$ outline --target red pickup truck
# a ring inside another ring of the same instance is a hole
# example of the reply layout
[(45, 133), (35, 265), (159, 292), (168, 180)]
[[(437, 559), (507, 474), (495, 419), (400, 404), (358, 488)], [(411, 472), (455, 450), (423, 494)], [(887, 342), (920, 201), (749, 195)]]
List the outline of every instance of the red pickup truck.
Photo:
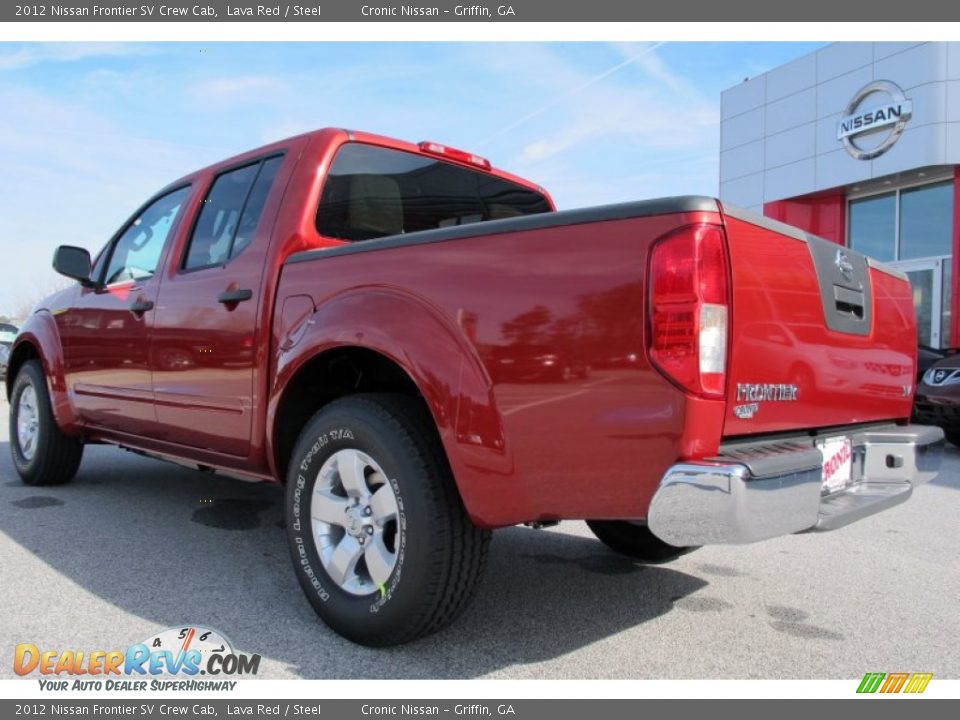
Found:
[(910, 286), (904, 274), (850, 250), (705, 197), (678, 197), (558, 212), (543, 188), (498, 170), (478, 156), (433, 143), (410, 144), (364, 133), (327, 129), (280, 141), (188, 175), (148, 199), (93, 260), (84, 248), (59, 247), (53, 268), (78, 282), (41, 303), (20, 331), (9, 358), (7, 385), (13, 463), (26, 484), (53, 486), (75, 476), (85, 443), (110, 443), (156, 457), (245, 478), (286, 483), (286, 529), (296, 574), (310, 603), (333, 629), (359, 643), (385, 646), (417, 638), (445, 626), (464, 608), (478, 584), (493, 527), (585, 519), (599, 539), (615, 550), (646, 561), (663, 560), (702, 544), (751, 542), (791, 533), (836, 528), (905, 500), (939, 468), (942, 431), (910, 424), (917, 344)]

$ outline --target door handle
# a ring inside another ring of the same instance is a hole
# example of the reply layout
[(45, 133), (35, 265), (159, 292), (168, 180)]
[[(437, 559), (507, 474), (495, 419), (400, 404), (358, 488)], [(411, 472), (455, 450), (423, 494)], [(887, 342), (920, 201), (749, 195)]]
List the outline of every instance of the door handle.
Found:
[(130, 311), (136, 314), (142, 314), (154, 308), (154, 302), (143, 298), (139, 298), (130, 305)]
[(219, 303), (228, 304), (232, 304), (250, 300), (253, 294), (251, 289), (232, 289), (224, 291), (219, 294), (217, 299)]

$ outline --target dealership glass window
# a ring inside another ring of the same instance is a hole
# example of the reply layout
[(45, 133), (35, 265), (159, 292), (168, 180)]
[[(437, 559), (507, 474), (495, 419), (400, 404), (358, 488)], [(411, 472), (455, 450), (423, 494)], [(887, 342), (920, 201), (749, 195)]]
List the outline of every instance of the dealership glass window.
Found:
[(954, 184), (950, 180), (854, 199), (849, 202), (848, 238), (849, 246), (858, 251), (882, 261), (893, 261), (952, 255), (953, 209)]
[(912, 295), (916, 313), (917, 331), (918, 340), (921, 345), (934, 346), (939, 344), (937, 334), (935, 330), (935, 294), (937, 281), (935, 268), (919, 268), (915, 270), (907, 270), (906, 274), (912, 286)]
[(906, 189), (900, 191), (899, 235), (900, 259), (909, 259), (934, 256), (951, 255), (951, 240), (953, 221), (953, 183), (949, 181), (941, 183)]
[[(907, 272), (914, 286), (914, 298), (918, 316), (918, 330), (921, 343), (950, 347), (953, 341), (950, 333), (952, 288), (951, 257), (953, 250), (954, 183), (947, 180), (913, 187), (908, 187), (850, 200), (848, 207), (848, 240), (850, 247), (880, 260), (889, 262)], [(934, 312), (933, 292), (939, 293), (936, 303), (940, 312)]]
[(882, 261), (891, 261), (896, 259), (896, 208), (897, 194), (892, 192), (881, 195), (876, 195), (851, 201), (849, 205), (849, 243), (851, 248)]

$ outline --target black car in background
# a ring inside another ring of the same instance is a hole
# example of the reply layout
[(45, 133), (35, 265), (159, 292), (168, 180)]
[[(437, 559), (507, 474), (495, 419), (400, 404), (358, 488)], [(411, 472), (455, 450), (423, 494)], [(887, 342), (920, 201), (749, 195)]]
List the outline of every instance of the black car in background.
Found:
[(938, 350), (921, 346), (918, 353), (918, 369), (919, 375), (914, 404), (913, 420), (918, 423), (938, 426), (943, 429), (948, 441), (960, 447), (960, 356), (956, 349)]
[(935, 363), (953, 353), (951, 350), (943, 350), (924, 345), (919, 345), (918, 350), (917, 377), (917, 384), (921, 382), (926, 371)]

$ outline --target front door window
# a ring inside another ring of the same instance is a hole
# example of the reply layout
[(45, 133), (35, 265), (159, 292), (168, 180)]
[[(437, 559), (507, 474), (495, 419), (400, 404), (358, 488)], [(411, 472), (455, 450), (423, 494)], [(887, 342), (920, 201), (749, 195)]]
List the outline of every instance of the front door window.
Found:
[(183, 187), (160, 198), (145, 209), (127, 228), (113, 246), (102, 282), (107, 285), (120, 282), (145, 280), (155, 273), (164, 245), (181, 206), (189, 192), (189, 187)]

